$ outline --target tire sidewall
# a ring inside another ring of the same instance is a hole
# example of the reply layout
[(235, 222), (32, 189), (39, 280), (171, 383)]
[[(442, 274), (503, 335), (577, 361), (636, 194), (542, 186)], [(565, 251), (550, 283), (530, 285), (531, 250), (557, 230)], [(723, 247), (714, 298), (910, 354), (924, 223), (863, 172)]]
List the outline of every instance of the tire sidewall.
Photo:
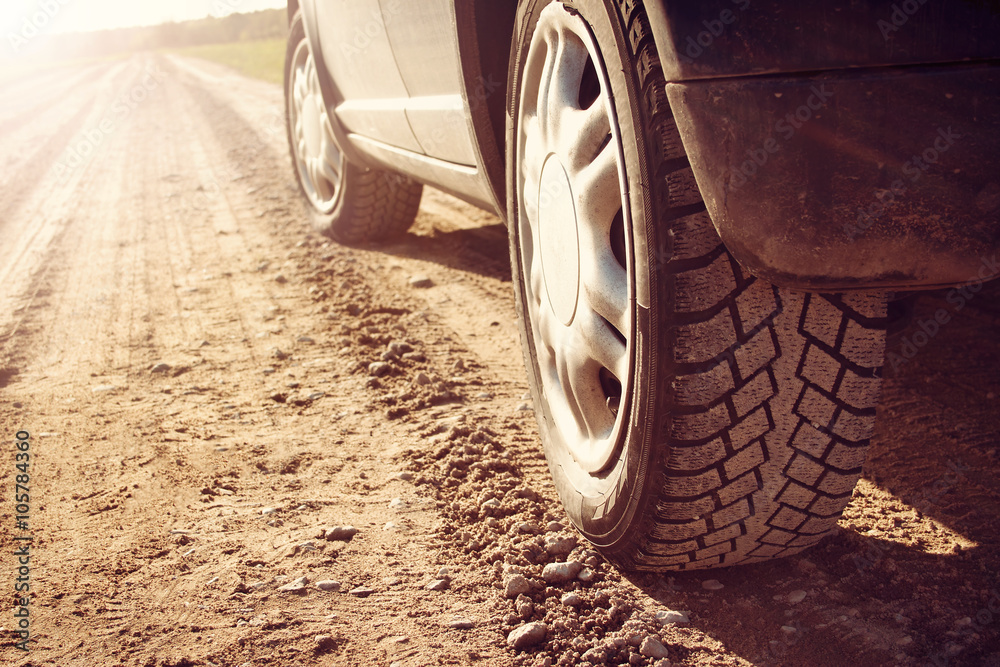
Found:
[(598, 46), (611, 87), (612, 104), (620, 132), (629, 195), (631, 255), (635, 300), (632, 305), (634, 312), (632, 388), (614, 467), (595, 477), (579, 469), (565, 447), (558, 444), (559, 435), (544, 398), (524, 290), (525, 277), (518, 240), (517, 140), (521, 77), (538, 16), (551, 0), (529, 0), (520, 2), (511, 62), (508, 131), (508, 210), (515, 299), (522, 342), (540, 433), (557, 491), (573, 523), (591, 541), (613, 556), (616, 546), (628, 541), (646, 510), (653, 473), (653, 436), (663, 425), (648, 423), (647, 416), (658, 414), (651, 406), (656, 394), (656, 317), (649, 317), (657, 299), (647, 249), (658, 247), (651, 236), (655, 233), (647, 176), (647, 145), (640, 112), (642, 101), (629, 46), (627, 28), (616, 4), (599, 0), (574, 0), (561, 3), (580, 16), (589, 27)]

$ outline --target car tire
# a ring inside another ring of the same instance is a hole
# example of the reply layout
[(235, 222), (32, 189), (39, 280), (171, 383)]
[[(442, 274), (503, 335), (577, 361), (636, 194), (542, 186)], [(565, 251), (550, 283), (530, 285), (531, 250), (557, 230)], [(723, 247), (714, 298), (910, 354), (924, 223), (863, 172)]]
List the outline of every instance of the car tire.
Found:
[(405, 233), (415, 219), (422, 194), (422, 185), (400, 174), (361, 167), (350, 162), (337, 144), (320, 90), (319, 76), (304, 28), (301, 12), (297, 12), (291, 23), (284, 70), (286, 110), (286, 128), (293, 167), (300, 190), (307, 201), (313, 225), (318, 231), (341, 243), (352, 244), (390, 240)]
[(886, 296), (877, 293), (821, 294), (795, 292), (754, 278), (726, 251), (706, 211), (667, 100), (664, 77), (642, 2), (522, 0), (519, 4), (510, 70), (507, 166), (510, 245), (517, 314), (540, 437), (559, 496), (574, 526), (611, 560), (627, 571), (699, 569), (762, 561), (794, 554), (819, 541), (837, 522), (862, 470), (880, 390), (886, 319)]

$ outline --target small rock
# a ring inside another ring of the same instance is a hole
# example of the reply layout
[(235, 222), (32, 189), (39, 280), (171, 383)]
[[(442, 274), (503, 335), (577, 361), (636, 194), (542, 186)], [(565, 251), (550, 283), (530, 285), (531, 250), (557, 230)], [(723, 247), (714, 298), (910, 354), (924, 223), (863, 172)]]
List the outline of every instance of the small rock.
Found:
[(534, 410), (530, 404), (526, 403), (521, 403), (516, 409), (516, 411), (521, 412), (525, 412)]
[(526, 594), (531, 591), (532, 587), (530, 583), (524, 576), (518, 574), (509, 576), (505, 580), (504, 585), (505, 593), (505, 597), (509, 599), (515, 599), (519, 595)]
[(430, 378), (425, 372), (420, 372), (416, 375), (415, 380), (416, 384), (424, 386), (431, 384), (432, 382)]
[(517, 529), (519, 533), (535, 535), (539, 534), (541, 530), (535, 523), (531, 522), (523, 522), (519, 524)]
[(351, 590), (350, 594), (354, 596), (363, 598), (369, 596), (375, 592), (374, 590), (364, 586), (360, 586)]
[(546, 532), (558, 532), (564, 529), (564, 525), (557, 521), (550, 521), (546, 526)]
[(327, 591), (339, 591), (341, 588), (341, 583), (337, 581), (333, 580), (321, 580), (323, 581), (316, 582), (315, 586), (320, 590)]
[(339, 526), (330, 528), (324, 533), (324, 538), (329, 541), (349, 541), (359, 532), (357, 528), (347, 525), (349, 526)]
[(446, 624), (448, 628), (459, 630), (465, 630), (472, 629), (475, 624), (471, 619), (457, 616)]
[(162, 362), (155, 365), (151, 368), (151, 373), (162, 374), (166, 373), (171, 370), (171, 366), (168, 364)]
[(547, 632), (547, 628), (546, 624), (538, 622), (533, 622), (521, 626), (511, 631), (507, 638), (507, 643), (515, 650), (523, 650), (536, 645), (544, 641)]
[(584, 567), (577, 576), (578, 580), (584, 583), (589, 583), (593, 581), (596, 577), (596, 573), (592, 569)]
[(389, 507), (392, 509), (399, 509), (405, 507), (406, 503), (402, 499), (397, 497), (398, 498), (393, 498), (390, 502)]
[(480, 505), (481, 508), (485, 510), (491, 510), (500, 508), (501, 504), (499, 500), (495, 498), (491, 498)]
[(543, 568), (542, 577), (547, 583), (554, 584), (560, 584), (565, 583), (577, 576), (583, 568), (583, 564), (573, 561), (560, 563), (550, 563)]
[(560, 600), (562, 605), (573, 607), (579, 606), (583, 603), (583, 599), (578, 593), (574, 592), (568, 592), (563, 595)]
[(405, 471), (394, 474), (394, 479), (402, 481), (411, 481), (414, 479), (414, 475), (412, 473)]
[(283, 592), (299, 592), (305, 590), (307, 585), (309, 582), (307, 577), (303, 576), (288, 584), (282, 586), (278, 588), (278, 591)]
[(716, 591), (724, 589), (724, 584), (714, 579), (702, 581), (702, 589), (709, 591)]
[(660, 641), (650, 636), (646, 636), (643, 640), (638, 651), (644, 656), (655, 659), (667, 658), (669, 654), (666, 648)]
[(290, 355), (289, 353), (285, 352), (278, 348), (274, 348), (272, 351), (272, 356), (279, 360), (283, 360), (287, 359)]
[(330, 635), (325, 635), (321, 634), (316, 636), (315, 639), (316, 644), (321, 648), (325, 648), (334, 645), (335, 643), (333, 639)]
[(572, 536), (549, 536), (545, 538), (544, 547), (547, 553), (554, 556), (564, 556), (570, 553), (577, 545), (577, 539)]
[(447, 590), (450, 586), (450, 579), (445, 578), (443, 579), (437, 579), (429, 583), (425, 588), (432, 591), (442, 591)]
[(785, 625), (781, 627), (781, 632), (787, 635), (792, 635), (796, 634), (797, 630), (794, 626)]
[(368, 365), (368, 374), (375, 377), (381, 377), (386, 375), (391, 371), (391, 367), (388, 363), (382, 362), (374, 362)]
[(268, 507), (270, 508), (265, 508), (261, 510), (261, 514), (265, 516), (273, 514), (279, 511), (278, 510), (277, 508), (272, 508)]
[(315, 340), (308, 336), (298, 336), (297, 341), (298, 343), (307, 344), (315, 344)]
[(274, 279), (276, 283), (283, 284), (288, 282), (288, 281), (286, 277), (282, 274), (278, 274)]
[(655, 614), (655, 619), (660, 625), (677, 624), (686, 624), (690, 622), (687, 613), (681, 611), (667, 610), (661, 610)]
[(912, 643), (913, 641), (912, 637), (908, 636), (905, 636), (897, 640), (896, 644), (902, 646), (906, 646)]
[(392, 353), (398, 357), (413, 351), (413, 347), (408, 343), (401, 341), (392, 341), (387, 347), (387, 351)]
[(409, 281), (410, 286), (417, 288), (427, 288), (432, 287), (434, 283), (429, 277), (423, 276), (413, 276)]
[(797, 604), (801, 602), (805, 599), (807, 595), (806, 591), (802, 590), (797, 590), (792, 592), (788, 595), (787, 599), (790, 604)]

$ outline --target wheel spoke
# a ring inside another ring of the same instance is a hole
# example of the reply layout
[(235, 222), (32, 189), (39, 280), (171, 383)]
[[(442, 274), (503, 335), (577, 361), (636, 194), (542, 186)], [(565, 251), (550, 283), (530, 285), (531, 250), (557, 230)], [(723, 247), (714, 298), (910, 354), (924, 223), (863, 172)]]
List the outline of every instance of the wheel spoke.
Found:
[(615, 215), (622, 206), (622, 197), (618, 166), (618, 151), (613, 141), (601, 150), (593, 162), (584, 168), (573, 177), (573, 189), (578, 195), (578, 209), (583, 220), (583, 226), (593, 227), (596, 236), (604, 236), (609, 231)]
[(585, 301), (592, 310), (612, 324), (623, 336), (628, 330), (629, 307), (628, 296), (628, 279), (626, 270), (621, 267), (608, 246), (606, 251), (582, 267), (582, 290)]
[(569, 111), (566, 115), (570, 129), (570, 134), (576, 138), (567, 152), (566, 166), (573, 173), (577, 173), (594, 160), (602, 146), (607, 142), (611, 132), (609, 115), (603, 100), (599, 99), (589, 109)]

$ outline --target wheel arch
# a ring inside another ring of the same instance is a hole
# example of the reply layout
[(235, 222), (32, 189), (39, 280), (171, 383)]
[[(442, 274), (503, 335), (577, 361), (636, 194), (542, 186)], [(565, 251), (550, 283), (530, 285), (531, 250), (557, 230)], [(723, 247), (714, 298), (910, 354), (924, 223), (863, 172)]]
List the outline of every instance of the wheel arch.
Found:
[(506, 153), (507, 94), (511, 43), (513, 39), (517, 0), (455, 0), (455, 12), (459, 55), (462, 68), (463, 96), (470, 112), (475, 144), (478, 148), (481, 164), (498, 204), (498, 212), (505, 213), (506, 191), (505, 165)]

